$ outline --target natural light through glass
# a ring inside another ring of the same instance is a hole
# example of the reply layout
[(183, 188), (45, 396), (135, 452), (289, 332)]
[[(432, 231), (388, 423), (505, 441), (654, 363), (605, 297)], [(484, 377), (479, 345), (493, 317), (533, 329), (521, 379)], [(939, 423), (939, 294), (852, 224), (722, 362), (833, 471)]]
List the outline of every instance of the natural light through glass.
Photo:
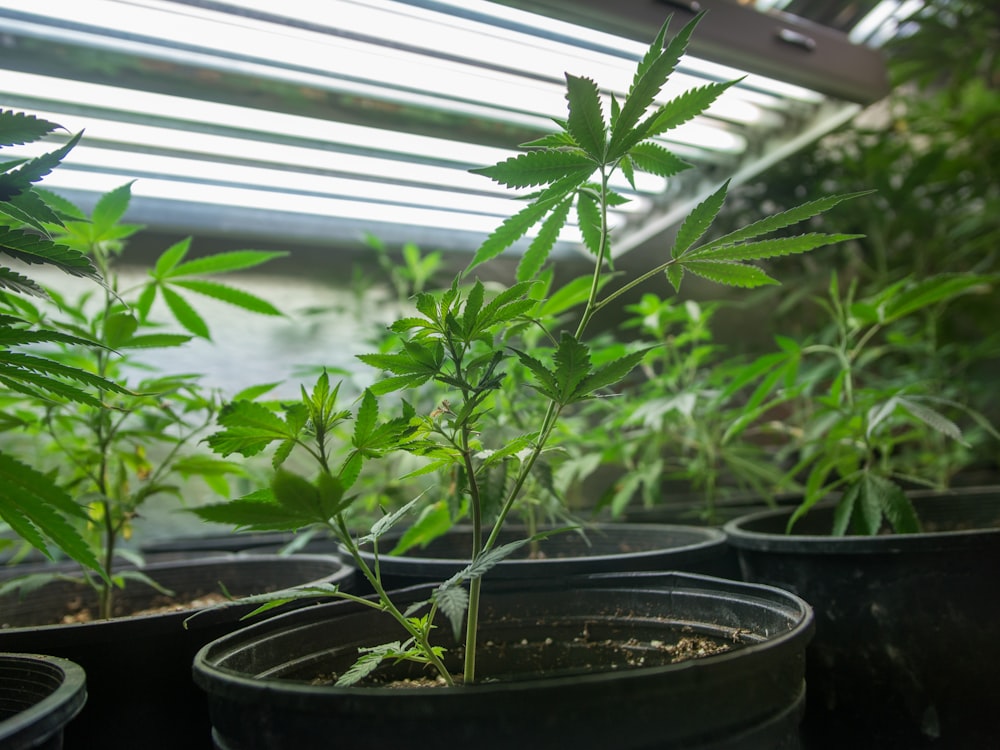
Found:
[[(395, 1), (391, 0), (221, 0), (212, 3), (177, 0), (4, 0), (0, 9), (0, 34), (112, 58), (125, 71), (199, 78), (190, 96), (170, 88), (113, 85), (101, 69), (89, 79), (69, 69), (61, 75), (14, 69), (0, 70), (0, 96), (5, 104), (87, 133), (52, 186), (95, 194), (137, 177), (136, 198), (231, 207), (232, 211), (286, 211), (316, 216), (485, 233), (511, 211), (512, 193), (468, 170), (509, 157), (519, 140), (500, 148), (480, 134), (524, 133), (526, 141), (552, 129), (551, 118), (565, 117), (565, 71), (601, 82), (607, 112), (612, 94), (622, 98), (630, 86), (633, 68), (648, 44), (480, 0)], [(663, 143), (678, 155), (697, 164), (740, 164), (760, 143), (823, 104), (824, 96), (794, 85), (686, 56), (660, 96), (664, 101), (705, 83), (746, 76), (704, 114), (665, 133)], [(613, 185), (631, 199), (614, 214), (619, 226), (643, 226), (677, 184), (640, 171), (633, 187), (620, 176)], [(310, 104), (299, 109), (268, 97), (239, 100), (209, 86), (214, 81), (260, 82), (266, 92), (283, 91)], [(444, 123), (438, 130), (409, 127), (406, 112)], [(362, 117), (341, 116), (344, 101), (361, 108)], [(464, 134), (449, 132), (447, 122), (468, 128)], [(573, 228), (565, 242), (579, 242)]]

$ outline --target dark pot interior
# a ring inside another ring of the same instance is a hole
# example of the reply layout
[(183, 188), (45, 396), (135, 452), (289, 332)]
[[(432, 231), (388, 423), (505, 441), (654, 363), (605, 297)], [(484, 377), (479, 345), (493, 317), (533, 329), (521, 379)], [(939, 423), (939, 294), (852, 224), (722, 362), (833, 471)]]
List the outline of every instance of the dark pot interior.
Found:
[(83, 669), (75, 663), (54, 657), (31, 654), (0, 653), (0, 748), (8, 749), (59, 750), (63, 747), (64, 728), (80, 711), (86, 701), (86, 679)]

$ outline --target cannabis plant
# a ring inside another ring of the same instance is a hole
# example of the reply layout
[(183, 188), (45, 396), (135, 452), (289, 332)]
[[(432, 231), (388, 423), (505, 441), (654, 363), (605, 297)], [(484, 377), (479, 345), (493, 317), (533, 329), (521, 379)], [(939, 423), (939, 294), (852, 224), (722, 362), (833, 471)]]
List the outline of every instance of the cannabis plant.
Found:
[[(769, 368), (769, 362), (730, 354), (715, 339), (711, 323), (721, 304), (685, 300), (682, 304), (648, 291), (638, 302), (625, 307), (629, 315), (622, 328), (639, 330), (638, 343), (655, 346), (617, 400), (600, 400), (593, 418), (597, 425), (586, 437), (590, 456), (600, 456), (603, 465), (619, 475), (597, 503), (619, 517), (632, 503), (641, 502), (646, 509), (671, 505), (671, 484), (680, 486), (696, 501), (689, 511), (707, 523), (718, 523), (719, 502), (734, 491), (748, 492), (759, 498), (770, 498), (783, 474), (767, 444), (766, 425), (760, 418), (786, 396), (767, 392), (771, 389), (751, 388), (753, 381)], [(609, 430), (619, 438), (608, 442)], [(598, 467), (592, 459), (590, 471)]]
[[(49, 301), (21, 302), (17, 308), (26, 321), (59, 333), (46, 357), (57, 367), (87, 373), (96, 385), (93, 398), (81, 401), (59, 397), (20, 399), (17, 409), (26, 416), (20, 437), (27, 435), (61, 489), (86, 511), (78, 530), (99, 561), (100, 578), (88, 577), (100, 591), (100, 617), (111, 617), (114, 588), (129, 578), (147, 580), (136, 570), (119, 570), (123, 540), (128, 538), (144, 504), (156, 496), (182, 496), (191, 478), (201, 478), (214, 494), (229, 495), (227, 477), (242, 474), (242, 467), (195, 449), (214, 419), (221, 398), (202, 384), (199, 374), (165, 372), (151, 361), (151, 355), (176, 350), (195, 338), (210, 339), (210, 330), (204, 314), (199, 312), (193, 295), (207, 296), (246, 312), (278, 316), (280, 312), (265, 300), (212, 278), (217, 274), (254, 268), (282, 253), (246, 250), (220, 253), (188, 260), (191, 238), (177, 242), (162, 253), (145, 275), (125, 273), (120, 262), (129, 238), (142, 227), (122, 222), (131, 198), (131, 182), (101, 196), (89, 217), (65, 200), (48, 194), (45, 198), (67, 218), (60, 224), (45, 227), (58, 242), (90, 261), (106, 282), (97, 293), (90, 289), (75, 295), (48, 288)], [(76, 341), (93, 341), (95, 346), (79, 347)]]
[[(0, 431), (18, 430), (24, 426), (24, 415), (15, 407), (18, 397), (73, 403), (99, 409), (101, 391), (116, 392), (120, 386), (84, 369), (65, 364), (39, 351), (37, 347), (54, 344), (92, 349), (100, 346), (95, 340), (64, 332), (29, 319), (32, 306), (25, 298), (47, 299), (47, 291), (27, 273), (32, 266), (45, 266), (101, 284), (101, 274), (86, 254), (52, 237), (49, 227), (61, 227), (65, 216), (35, 185), (54, 169), (78, 143), (83, 133), (77, 133), (56, 149), (35, 158), (8, 159), (0, 163), (0, 359), (0, 382), (8, 392), (0, 407)], [(99, 562), (72, 522), (86, 518), (85, 510), (48, 475), (7, 451), (0, 449), (0, 518), (23, 540), (52, 558), (50, 544), (92, 570), (100, 570)], [(33, 143), (62, 128), (57, 124), (20, 112), (0, 109), (0, 149)], [(7, 264), (9, 260), (21, 264), (24, 270)]]
[[(609, 291), (612, 253), (608, 211), (627, 199), (609, 186), (616, 171), (632, 182), (638, 169), (667, 178), (689, 167), (657, 140), (659, 136), (703, 112), (734, 83), (712, 83), (662, 103), (656, 100), (689, 43), (697, 18), (666, 43), (666, 24), (640, 62), (626, 97), (606, 100), (596, 82), (567, 74), (568, 115), (552, 134), (525, 145), (525, 152), (475, 172), (516, 190), (535, 189), (520, 208), (482, 243), (466, 271), (443, 292), (417, 294), (414, 314), (392, 324), (401, 341), (394, 352), (361, 355), (361, 360), (388, 374), (366, 391), (355, 410), (336, 404), (337, 389), (322, 379), (280, 415), (253, 401), (228, 404), (220, 416), (221, 431), (209, 439), (215, 451), (252, 454), (277, 441), (272, 486), (252, 496), (199, 510), (202, 517), (250, 528), (297, 528), (321, 523), (339, 538), (377, 594), (360, 602), (395, 617), (401, 628), (402, 640), (364, 651), (356, 666), (338, 678), (340, 684), (357, 683), (384, 661), (409, 660), (431, 665), (446, 684), (475, 682), (480, 595), (484, 574), (532, 537), (500, 544), (501, 532), (568, 412), (612, 388), (648, 355), (642, 348), (598, 364), (586, 336), (592, 318), (639, 285), (665, 278), (677, 290), (687, 272), (733, 286), (751, 287), (775, 282), (755, 261), (807, 251), (845, 239), (845, 235), (820, 233), (766, 240), (765, 235), (812, 217), (850, 196), (824, 198), (711, 240), (705, 236), (726, 195), (726, 183), (695, 207), (656, 266)], [(414, 452), (428, 460), (424, 471), (462, 471), (472, 530), (470, 564), (436, 589), (428, 601), (401, 611), (381, 583), (378, 561), (381, 538), (407, 514), (407, 505), (384, 516), (363, 536), (352, 534), (345, 517), (354, 499), (349, 493), (361, 465), (398, 451)], [(575, 324), (562, 330), (545, 331), (546, 345), (527, 348), (518, 333), (536, 324), (547, 301), (531, 295), (560, 231), (574, 212), (594, 262)], [(526, 370), (538, 415), (523, 433), (497, 444), (487, 427), (490, 412), (499, 407), (497, 395), (513, 364)], [(518, 263), (516, 284), (490, 292), (471, 272), (505, 251), (536, 226), (538, 230)], [(418, 412), (404, 401), (393, 417), (378, 406), (388, 396), (434, 381), (450, 393), (430, 412)], [(440, 611), (464, 647), (461, 677), (453, 676), (431, 635)], [(504, 462), (512, 468), (498, 508), (489, 521), (484, 513), (482, 484), (490, 468)], [(309, 479), (281, 468), (293, 449), (312, 452), (318, 475)], [(345, 454), (327, 440), (333, 425), (351, 419), (355, 427)], [(358, 551), (368, 545), (375, 551), (375, 565), (367, 566)]]
[[(785, 427), (798, 460), (783, 480), (786, 487), (802, 490), (803, 500), (789, 520), (789, 529), (821, 499), (837, 494), (832, 534), (875, 534), (890, 529), (897, 532), (921, 531), (919, 518), (907, 494), (906, 487), (943, 488), (948, 476), (935, 477), (941, 458), (951, 455), (953, 463), (962, 466), (962, 458), (949, 453), (949, 444), (968, 449), (967, 434), (955, 420), (962, 419), (989, 441), (1000, 438), (1000, 434), (983, 415), (963, 404), (946, 371), (934, 373), (928, 366), (941, 360), (935, 327), (918, 314), (935, 311), (930, 320), (942, 321), (946, 304), (965, 294), (988, 292), (996, 282), (994, 275), (942, 274), (920, 282), (902, 281), (859, 300), (854, 283), (842, 291), (836, 273), (831, 277), (828, 298), (818, 300), (832, 322), (828, 334), (802, 343), (786, 337), (779, 338), (780, 351), (767, 357), (769, 372), (762, 388), (796, 405)], [(903, 335), (906, 322), (925, 321), (914, 337)]]

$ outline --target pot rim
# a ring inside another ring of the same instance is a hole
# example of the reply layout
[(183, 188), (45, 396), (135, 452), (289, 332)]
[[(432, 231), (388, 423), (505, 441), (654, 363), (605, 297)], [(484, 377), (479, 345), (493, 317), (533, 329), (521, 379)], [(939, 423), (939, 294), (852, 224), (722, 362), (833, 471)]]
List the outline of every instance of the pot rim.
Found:
[[(265, 640), (275, 631), (300, 627), (293, 621), (305, 617), (311, 621), (332, 611), (344, 615), (370, 610), (366, 606), (347, 601), (336, 601), (286, 613), (239, 629), (203, 646), (193, 660), (194, 681), (210, 693), (208, 682), (220, 677), (239, 689), (262, 695), (283, 694), (290, 697), (311, 695), (392, 698), (411, 695), (426, 700), (459, 700), (473, 692), (478, 695), (514, 691), (529, 692), (590, 685), (610, 680), (658, 679), (663, 675), (694, 669), (700, 664), (725, 664), (737, 658), (752, 658), (757, 654), (781, 652), (811, 638), (815, 627), (812, 607), (800, 597), (786, 590), (765, 584), (749, 583), (690, 573), (643, 571), (586, 575), (527, 583), (500, 579), (491, 583), (490, 593), (510, 593), (526, 587), (531, 591), (559, 590), (563, 592), (575, 586), (595, 592), (622, 590), (623, 581), (636, 589), (662, 592), (700, 590), (710, 596), (740, 594), (753, 604), (779, 612), (789, 619), (789, 627), (778, 633), (766, 633), (763, 639), (726, 652), (670, 664), (505, 682), (478, 684), (473, 688), (414, 687), (404, 690), (388, 687), (337, 687), (333, 685), (314, 685), (294, 680), (256, 676), (218, 663), (252, 640)], [(395, 591), (395, 595), (424, 596), (435, 588), (437, 584), (422, 584)]]
[[(117, 637), (129, 637), (133, 629), (155, 627), (163, 631), (187, 628), (185, 621), (191, 618), (191, 628), (195, 629), (233, 619), (233, 612), (250, 612), (257, 606), (240, 602), (238, 598), (230, 604), (201, 606), (175, 611), (121, 616), (108, 619), (82, 622), (7, 627), (0, 629), (0, 645), (5, 633), (15, 634), (26, 631), (38, 631), (65, 635), (101, 632), (103, 640), (112, 640)], [(354, 576), (354, 568), (335, 555), (307, 554), (288, 556), (273, 554), (248, 554), (239, 555), (212, 556), (157, 562), (141, 567), (141, 571), (150, 573), (154, 579), (157, 571), (191, 568), (207, 568), (218, 567), (220, 563), (230, 564), (255, 563), (265, 562), (283, 565), (286, 560), (291, 564), (329, 563), (332, 571), (327, 575), (294, 585), (312, 585), (324, 582), (348, 583)]]
[(51, 678), (58, 675), (59, 683), (53, 691), (26, 708), (0, 721), (0, 741), (32, 734), (32, 727), (50, 717), (48, 721), (52, 730), (48, 736), (55, 734), (81, 710), (87, 700), (86, 677), (83, 667), (74, 662), (64, 658), (39, 654), (0, 652), (0, 663), (21, 663), (36, 670), (45, 670)]
[[(690, 535), (693, 540), (684, 544), (625, 552), (538, 559), (507, 558), (502, 562), (506, 566), (516, 566), (537, 565), (541, 563), (572, 565), (585, 561), (592, 563), (621, 558), (638, 559), (658, 557), (668, 552), (680, 554), (708, 550), (726, 544), (726, 535), (720, 528), (678, 524), (600, 522), (580, 527), (585, 531), (604, 532), (611, 530), (621, 530), (633, 533), (653, 535), (657, 532), (670, 532)], [(381, 562), (389, 561), (396, 566), (411, 563), (415, 565), (464, 565), (470, 562), (468, 558), (454, 557), (410, 556), (404, 553), (400, 555), (380, 555)], [(373, 554), (369, 548), (360, 551), (366, 560), (372, 558)], [(342, 554), (347, 554), (346, 549), (341, 543), (338, 548)], [(546, 525), (541, 528), (561, 528), (556, 525)], [(565, 533), (574, 533), (575, 529), (569, 528)], [(463, 527), (455, 526), (446, 533)], [(560, 535), (555, 535), (552, 539), (558, 539)]]
[[(850, 535), (839, 537), (823, 534), (787, 533), (746, 528), (758, 523), (790, 518), (796, 508), (779, 508), (747, 514), (727, 522), (722, 528), (731, 545), (739, 549), (768, 551), (777, 553), (866, 554), (900, 554), (905, 552), (932, 551), (947, 549), (974, 549), (978, 546), (994, 547), (1000, 544), (1000, 526), (984, 526), (977, 528), (880, 535), (874, 536)], [(994, 505), (1000, 504), (1000, 488), (983, 487), (941, 492), (928, 492), (912, 493), (911, 498), (919, 512), (921, 505), (933, 503), (947, 504), (953, 501), (956, 508), (968, 508), (985, 498), (991, 499)], [(837, 501), (824, 501), (811, 508), (809, 513), (831, 513)]]

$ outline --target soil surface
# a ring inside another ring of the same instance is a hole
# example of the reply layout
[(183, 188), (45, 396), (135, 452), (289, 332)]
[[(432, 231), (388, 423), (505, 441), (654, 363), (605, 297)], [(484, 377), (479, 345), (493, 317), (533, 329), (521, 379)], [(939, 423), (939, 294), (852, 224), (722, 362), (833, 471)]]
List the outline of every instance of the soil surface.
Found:
[[(570, 642), (555, 641), (551, 637), (540, 641), (500, 642), (488, 641), (481, 643), (477, 657), (478, 663), (484, 665), (482, 683), (571, 676), (652, 666), (661, 666), (723, 653), (738, 647), (741, 638), (736, 633), (731, 643), (694, 633), (676, 633), (670, 640), (592, 640), (585, 631)], [(445, 679), (430, 673), (401, 674), (407, 669), (384, 665), (357, 686), (382, 688), (447, 687)], [(337, 678), (337, 673), (324, 673), (309, 680), (312, 685), (333, 685)], [(511, 662), (516, 664), (512, 672), (504, 674), (503, 670)], [(462, 682), (462, 674), (453, 674), (456, 685)]]
[[(114, 613), (116, 617), (160, 614), (183, 611), (224, 603), (229, 600), (220, 593), (210, 593), (179, 601), (164, 595), (156, 599), (150, 606), (140, 609), (118, 612)], [(68, 611), (59, 622), (59, 624), (69, 624), (90, 622), (99, 619), (90, 607), (82, 606), (80, 600), (68, 603), (67, 607)]]

